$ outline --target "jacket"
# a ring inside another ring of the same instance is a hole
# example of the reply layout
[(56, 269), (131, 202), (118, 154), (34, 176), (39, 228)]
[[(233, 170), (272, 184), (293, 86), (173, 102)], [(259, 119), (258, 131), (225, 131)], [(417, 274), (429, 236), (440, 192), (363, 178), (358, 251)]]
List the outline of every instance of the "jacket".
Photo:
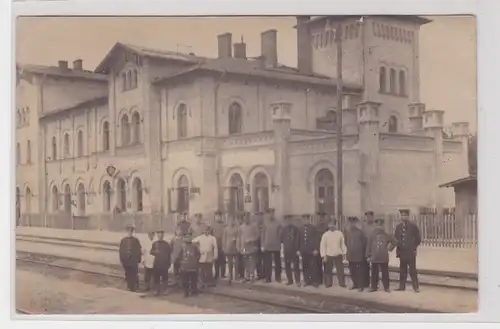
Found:
[(215, 236), (203, 234), (194, 239), (192, 243), (197, 244), (199, 249), (200, 254), (199, 263), (210, 263), (218, 258), (218, 251), (217, 242)]
[(130, 266), (137, 265), (141, 262), (141, 258), (142, 250), (140, 242), (137, 238), (132, 236), (133, 237), (126, 237), (121, 240), (119, 250), (119, 256), (121, 264), (125, 266)]
[(182, 235), (185, 235), (189, 233), (190, 232), (191, 224), (189, 221), (185, 220), (182, 220), (177, 223), (177, 227), (181, 229)]
[(366, 253), (367, 259), (368, 257), (371, 263), (389, 263), (389, 252), (393, 250), (397, 243), (396, 239), (392, 236), (386, 233), (382, 227), (375, 227), (372, 231), (371, 235), (368, 238)]
[(172, 250), (171, 247), (168, 242), (167, 242), (163, 240), (158, 240), (153, 243), (151, 250), (151, 255), (155, 256), (154, 263), (154, 268), (169, 268), (171, 264), (171, 254)]
[(366, 257), (365, 257), (367, 241), (367, 238), (362, 230), (356, 227), (348, 229), (345, 234), (347, 251), (347, 260), (350, 262), (361, 262), (365, 261)]
[(362, 230), (365, 235), (366, 238), (368, 239), (372, 232), (375, 227), (376, 226), (372, 223), (373, 224), (369, 224), (366, 222), (364, 222), (362, 226)]
[(237, 244), (239, 253), (244, 255), (248, 255), (259, 251), (259, 239), (260, 233), (257, 226), (251, 223), (249, 224), (244, 224), (240, 226), (239, 233), (239, 238)]
[(301, 254), (310, 254), (314, 251), (319, 251), (320, 240), (321, 238), (318, 232), (316, 227), (311, 224), (305, 224), (300, 231), (299, 238), (299, 250)]
[(398, 224), (395, 230), (395, 237), (397, 240), (397, 245), (396, 256), (401, 259), (406, 260), (411, 260), (416, 257), (417, 249), (421, 242), (421, 237), (420, 232), (418, 226), (411, 222), (402, 223)]
[(261, 234), (261, 247), (266, 251), (281, 251), (281, 244), (280, 239), (282, 227), (280, 223), (275, 219), (271, 220), (265, 222), (262, 229)]
[(296, 226), (292, 224), (288, 224), (282, 228), (281, 233), (280, 239), (283, 246), (284, 253), (287, 254), (293, 253), (294, 254), (299, 251), (300, 239), (300, 231)]
[(153, 268), (154, 264), (154, 261), (155, 257), (150, 253), (154, 242), (154, 240), (152, 241), (148, 238), (147, 238), (141, 243), (142, 249), (142, 258), (144, 267), (149, 269)]
[(174, 260), (178, 259), (179, 255), (181, 252), (183, 244), (184, 243), (182, 237), (174, 236), (171, 241), (170, 244), (172, 248), (172, 260)]
[(320, 253), (321, 257), (329, 256), (334, 257), (346, 254), (346, 248), (344, 238), (344, 236), (342, 232), (338, 230), (331, 231), (329, 230), (322, 235), (320, 243)]
[(222, 242), (222, 246), (223, 252), (227, 255), (237, 255), (238, 253), (237, 243), (238, 239), (239, 229), (237, 225), (232, 226), (228, 225), (230, 226), (225, 227), (223, 234)]
[(212, 227), (212, 233), (213, 235), (216, 239), (219, 250), (222, 250), (223, 244), (222, 240), (224, 231), (226, 226), (224, 222), (220, 221), (221, 222), (215, 222)]
[(180, 272), (197, 272), (199, 264), (200, 254), (198, 247), (192, 243), (184, 243), (178, 256), (177, 260), (180, 264)]

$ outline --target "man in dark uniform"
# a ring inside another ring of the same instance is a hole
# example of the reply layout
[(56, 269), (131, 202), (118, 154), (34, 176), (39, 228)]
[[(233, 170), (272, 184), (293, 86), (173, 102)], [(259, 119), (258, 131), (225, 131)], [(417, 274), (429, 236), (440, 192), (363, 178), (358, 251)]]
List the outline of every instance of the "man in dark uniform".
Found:
[(182, 236), (188, 234), (190, 230), (191, 226), (191, 224), (187, 219), (187, 214), (185, 213), (180, 213), (179, 216), (177, 224), (177, 227), (180, 228), (182, 235)]
[(151, 251), (151, 255), (155, 256), (154, 264), (153, 266), (154, 280), (156, 288), (156, 294), (158, 295), (163, 294), (168, 284), (168, 273), (171, 263), (171, 257), (172, 249), (168, 242), (164, 240), (164, 230), (157, 230), (157, 240), (153, 243)]
[[(240, 280), (243, 280), (245, 276), (245, 273), (244, 258), (242, 253), (240, 249), (238, 252), (237, 261), (237, 270), (238, 276)], [(240, 229), (244, 222), (244, 218), (245, 214), (246, 213), (240, 212), (237, 217), (238, 233), (238, 238), (239, 240)], [(240, 241), (238, 240), (236, 245), (239, 245)]]
[(303, 226), (300, 232), (299, 247), (300, 254), (302, 258), (302, 265), (304, 281), (305, 286), (310, 285), (317, 287), (319, 286), (319, 281), (318, 276), (320, 269), (316, 260), (319, 254), (319, 247), (320, 241), (318, 232), (315, 226), (310, 223), (310, 215), (306, 214), (302, 215), (303, 222)]
[[(258, 249), (256, 256), (256, 262), (257, 280), (263, 280), (266, 276), (265, 272), (264, 263), (264, 254), (262, 251), (262, 244), (261, 237), (264, 225), (264, 213), (262, 212), (257, 212), (255, 215), (256, 223), (259, 232)], [(249, 217), (249, 212), (248, 215)]]
[[(365, 212), (365, 221), (362, 229), (367, 240), (370, 235), (375, 227), (375, 219), (374, 212), (370, 210)], [(363, 262), (363, 266), (364, 288), (368, 288), (370, 284), (370, 262), (369, 262), (365, 259)]]
[(125, 280), (126, 280), (128, 289), (133, 292), (137, 291), (139, 283), (138, 270), (138, 266), (141, 261), (142, 248), (140, 243), (138, 239), (134, 236), (135, 227), (132, 225), (127, 225), (128, 236), (122, 239), (120, 243), (119, 252), (120, 261), (124, 269), (125, 273)]
[(265, 279), (267, 283), (271, 282), (271, 279), (273, 271), (273, 262), (274, 266), (275, 282), (281, 282), (282, 261), (281, 260), (281, 240), (280, 242), (282, 226), (275, 218), (274, 209), (268, 209), (268, 217), (265, 221), (263, 226), (260, 232), (261, 250), (263, 254), (263, 263), (265, 275)]
[[(281, 232), (281, 242), (283, 245), (285, 268), (287, 279), (287, 285), (292, 285), (294, 282), (294, 277), (296, 285), (300, 287), (300, 278), (299, 255), (300, 255), (299, 248), (300, 232), (297, 226), (293, 225), (291, 216), (287, 215), (284, 217), (285, 221), (285, 225)], [(293, 278), (292, 275), (292, 265), (293, 267)]]
[(419, 285), (416, 267), (416, 260), (417, 248), (421, 242), (421, 237), (419, 229), (416, 224), (409, 221), (410, 212), (406, 209), (402, 209), (400, 212), (402, 222), (398, 224), (395, 230), (395, 237), (398, 243), (397, 244), (396, 255), (400, 260), (400, 287), (395, 291), (404, 291), (406, 287), (406, 281), (409, 270), (412, 286), (415, 292), (419, 293)]
[[(328, 225), (328, 220), (325, 212), (318, 212), (317, 215), (318, 221), (316, 225), (316, 227), (318, 232), (319, 240), (320, 240), (324, 233), (328, 231), (329, 230)], [(323, 274), (326, 269), (326, 263), (324, 263), (320, 254), (318, 252), (318, 255), (314, 258), (317, 263), (318, 273), (318, 280), (320, 283), (323, 282)]]
[(366, 285), (364, 281), (365, 277), (363, 270), (364, 268), (364, 263), (367, 258), (365, 254), (366, 250), (367, 239), (362, 230), (358, 226), (359, 219), (356, 217), (349, 217), (348, 220), (349, 224), (345, 234), (347, 251), (347, 259), (349, 263), (349, 269), (353, 285), (350, 288), (350, 290), (358, 289), (359, 291), (363, 291)]

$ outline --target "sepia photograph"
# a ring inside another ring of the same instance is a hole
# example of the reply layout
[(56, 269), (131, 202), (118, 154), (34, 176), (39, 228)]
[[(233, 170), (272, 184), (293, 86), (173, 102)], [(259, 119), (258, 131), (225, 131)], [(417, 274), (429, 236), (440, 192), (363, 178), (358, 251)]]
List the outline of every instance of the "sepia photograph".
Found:
[(15, 192), (15, 313), (24, 315), (245, 314), (475, 313), (478, 309), (477, 103), (476, 17), (472, 16), (336, 15), (330, 16), (212, 16), (203, 17), (131, 16), (19, 16), (14, 20), (15, 82), (14, 120)]

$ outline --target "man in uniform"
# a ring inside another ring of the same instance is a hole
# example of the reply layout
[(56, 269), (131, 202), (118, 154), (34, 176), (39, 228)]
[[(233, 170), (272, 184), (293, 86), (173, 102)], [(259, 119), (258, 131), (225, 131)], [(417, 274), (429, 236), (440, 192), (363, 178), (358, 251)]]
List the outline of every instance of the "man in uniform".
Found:
[(320, 269), (316, 260), (319, 254), (319, 245), (320, 241), (318, 232), (315, 226), (310, 223), (310, 215), (306, 214), (302, 215), (303, 226), (300, 232), (299, 249), (302, 260), (303, 277), (305, 286), (310, 285), (317, 287), (319, 286), (319, 281), (318, 276)]
[(349, 217), (348, 220), (349, 224), (345, 234), (347, 251), (347, 259), (349, 263), (349, 269), (353, 285), (350, 288), (350, 290), (358, 289), (359, 291), (363, 291), (366, 285), (364, 281), (365, 277), (363, 270), (364, 268), (364, 263), (367, 258), (365, 254), (366, 250), (367, 239), (363, 231), (358, 226), (359, 219), (356, 217)]
[(256, 223), (259, 233), (258, 246), (258, 250), (256, 254), (256, 263), (257, 279), (260, 280), (264, 279), (266, 277), (264, 263), (264, 254), (262, 251), (262, 244), (261, 237), (264, 225), (264, 216), (263, 212), (257, 212), (255, 215), (255, 219)]
[(138, 272), (138, 266), (141, 261), (141, 257), (142, 249), (141, 245), (139, 241), (134, 235), (135, 227), (132, 225), (127, 225), (127, 237), (123, 238), (120, 243), (119, 252), (120, 261), (124, 269), (125, 273), (125, 280), (126, 280), (128, 289), (133, 292), (137, 291), (139, 283)]
[[(367, 240), (371, 233), (375, 227), (375, 222), (374, 224), (375, 219), (374, 212), (370, 210), (365, 212), (365, 221), (362, 229)], [(364, 285), (365, 283), (364, 288), (368, 288), (370, 284), (370, 261), (369, 263), (366, 259), (363, 261)]]
[(235, 217), (231, 218), (228, 226), (224, 230), (222, 240), (222, 248), (223, 252), (227, 258), (228, 267), (229, 273), (229, 285), (238, 275), (238, 268), (239, 264), (237, 244), (238, 240), (239, 226)]
[(182, 236), (188, 234), (190, 230), (191, 226), (191, 224), (187, 219), (187, 214), (185, 213), (180, 213), (178, 218), (177, 227), (178, 228), (181, 230)]
[(406, 281), (409, 270), (412, 286), (415, 292), (419, 293), (419, 285), (416, 267), (416, 260), (417, 248), (421, 242), (421, 237), (419, 229), (416, 224), (409, 221), (410, 212), (406, 209), (402, 209), (400, 212), (402, 222), (398, 224), (395, 230), (395, 237), (398, 243), (397, 244), (396, 255), (400, 260), (400, 285), (398, 291), (404, 291), (406, 287)]
[(153, 267), (156, 290), (157, 295), (163, 294), (167, 287), (168, 283), (168, 272), (171, 265), (171, 259), (172, 249), (168, 242), (164, 240), (164, 230), (157, 230), (157, 241), (154, 242), (152, 246), (151, 253), (155, 258)]
[(198, 247), (192, 243), (192, 235), (189, 233), (183, 237), (184, 243), (180, 252), (174, 262), (179, 262), (180, 266), (180, 274), (185, 297), (191, 296), (198, 293), (197, 283), (198, 285), (198, 274), (200, 254)]
[(396, 239), (391, 235), (386, 233), (384, 229), (384, 219), (379, 218), (376, 219), (374, 228), (371, 232), (371, 234), (368, 238), (366, 253), (366, 255), (371, 264), (371, 287), (370, 292), (374, 292), (378, 290), (379, 272), (382, 272), (382, 283), (386, 292), (390, 292), (389, 285), (389, 272), (388, 268), (389, 256), (389, 252), (392, 251), (397, 243)]
[[(294, 282), (294, 277), (296, 285), (300, 287), (300, 278), (299, 255), (300, 255), (299, 248), (300, 231), (292, 222), (292, 217), (286, 214), (285, 218), (285, 225), (282, 230), (280, 240), (283, 245), (285, 268), (287, 279), (287, 285), (292, 285)], [(293, 272), (294, 276), (292, 276), (292, 265), (293, 267)]]
[(245, 281), (254, 282), (255, 278), (255, 274), (256, 256), (258, 251), (259, 243), (259, 231), (257, 225), (251, 222), (249, 214), (243, 219), (245, 220), (243, 224), (240, 229), (239, 249), (244, 258), (245, 268)]
[(274, 209), (269, 209), (268, 212), (269, 215), (262, 228), (261, 233), (261, 250), (264, 255), (264, 267), (265, 279), (268, 284), (271, 280), (273, 269), (273, 259), (274, 261), (274, 266), (275, 282), (281, 282), (281, 271), (282, 267), (281, 258), (281, 242), (280, 240), (282, 227), (275, 217)]
[(218, 279), (219, 276), (225, 279), (226, 265), (226, 259), (223, 248), (223, 244), (222, 239), (225, 227), (226, 226), (223, 219), (222, 214), (219, 210), (215, 214), (215, 219), (212, 230), (213, 230), (213, 235), (216, 239), (218, 250), (218, 256), (214, 263), (214, 273), (215, 271), (214, 279)]
[(237, 237), (237, 249), (238, 253), (237, 260), (238, 258), (237, 265), (237, 270), (238, 276), (240, 280), (244, 280), (245, 276), (245, 269), (244, 258), (242, 253), (240, 249), (241, 228), (244, 223), (244, 219), (246, 213), (240, 212), (237, 217), (238, 234)]

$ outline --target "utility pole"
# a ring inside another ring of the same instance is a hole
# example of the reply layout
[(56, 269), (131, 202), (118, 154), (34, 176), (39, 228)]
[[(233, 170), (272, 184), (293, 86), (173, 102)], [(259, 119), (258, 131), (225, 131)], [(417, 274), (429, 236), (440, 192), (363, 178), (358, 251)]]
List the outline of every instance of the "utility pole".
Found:
[(337, 64), (337, 119), (336, 136), (337, 158), (337, 198), (336, 217), (339, 222), (342, 219), (343, 211), (343, 166), (342, 133), (342, 117), (343, 95), (343, 83), (342, 66), (343, 68), (342, 59), (343, 55), (342, 44), (342, 25), (339, 17), (339, 21), (335, 31), (335, 38), (337, 50), (337, 54), (336, 58)]

